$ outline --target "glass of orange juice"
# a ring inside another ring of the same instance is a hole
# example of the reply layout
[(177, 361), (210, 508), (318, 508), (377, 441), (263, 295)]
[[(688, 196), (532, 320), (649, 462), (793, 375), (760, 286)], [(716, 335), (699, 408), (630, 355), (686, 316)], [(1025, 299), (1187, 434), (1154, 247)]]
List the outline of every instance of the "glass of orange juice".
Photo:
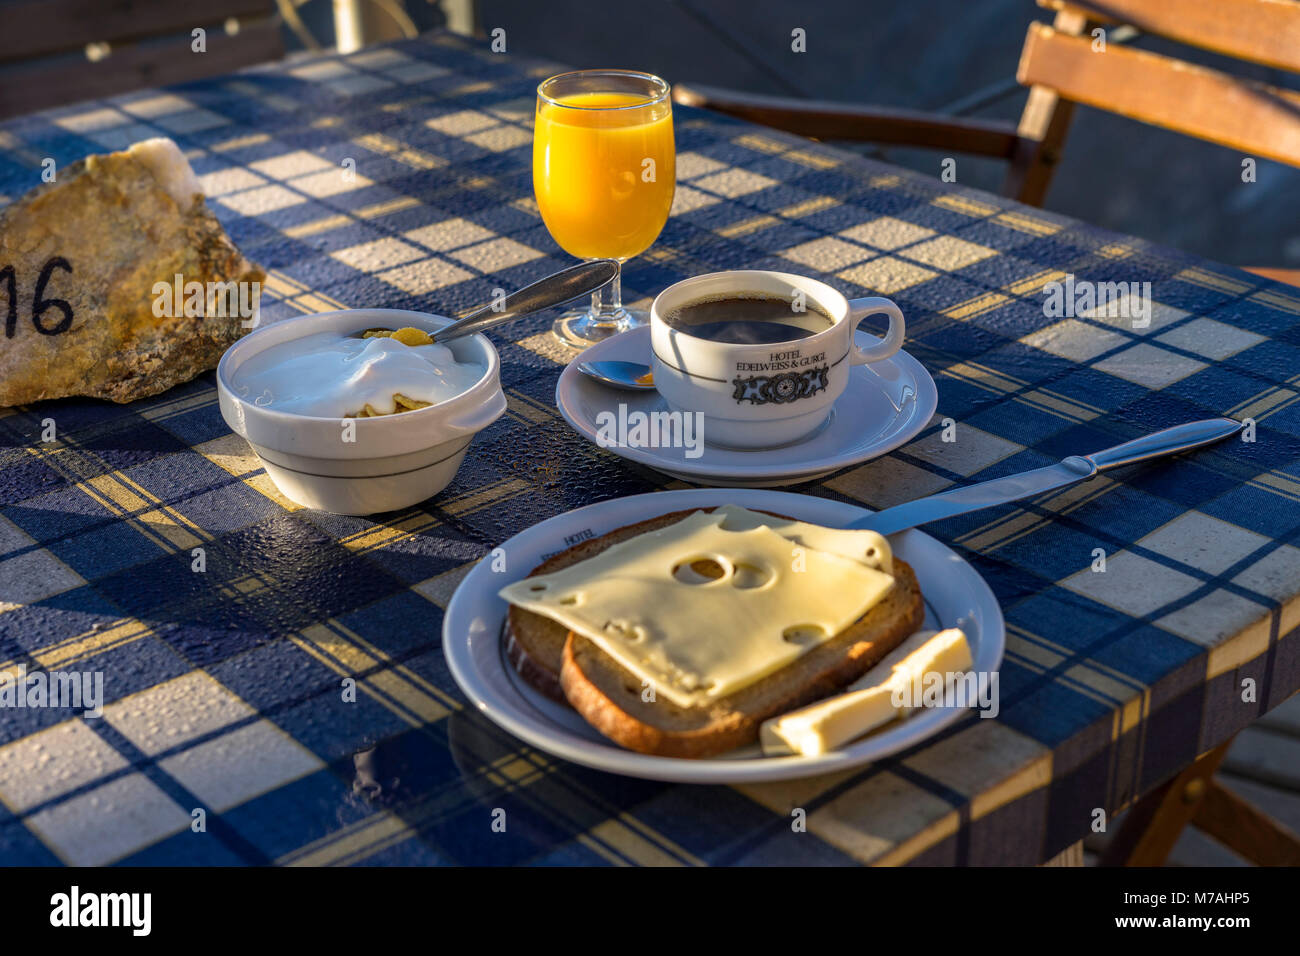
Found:
[[(579, 258), (612, 258), (620, 263), (645, 251), (656, 240), (666, 221), (675, 191), (675, 154), (669, 84), (652, 74), (602, 68), (555, 75), (539, 84), (534, 139), (533, 182), (540, 213), (553, 238), (566, 251)], [(555, 333), (567, 343), (580, 348), (647, 322), (646, 312), (624, 307), (619, 276), (593, 297), (590, 307), (564, 314), (554, 324)]]

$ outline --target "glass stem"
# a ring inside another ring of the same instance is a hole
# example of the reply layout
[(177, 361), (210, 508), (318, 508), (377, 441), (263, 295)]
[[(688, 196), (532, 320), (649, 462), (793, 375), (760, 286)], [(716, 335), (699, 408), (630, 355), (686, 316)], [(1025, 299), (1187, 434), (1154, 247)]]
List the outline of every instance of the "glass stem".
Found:
[(614, 278), (605, 286), (593, 293), (592, 300), (592, 313), (598, 322), (616, 322), (622, 312), (621, 285), (621, 262), (618, 262)]

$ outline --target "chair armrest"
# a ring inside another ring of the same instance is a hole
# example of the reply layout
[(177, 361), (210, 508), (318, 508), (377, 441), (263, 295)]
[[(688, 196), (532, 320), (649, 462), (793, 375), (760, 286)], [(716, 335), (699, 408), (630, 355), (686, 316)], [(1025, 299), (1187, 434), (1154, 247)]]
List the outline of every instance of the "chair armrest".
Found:
[(1020, 139), (1014, 123), (949, 117), (917, 111), (770, 96), (697, 85), (676, 85), (673, 94), (673, 102), (715, 111), (804, 136), (819, 139), (866, 141), (951, 150), (1009, 159), (1015, 151)]

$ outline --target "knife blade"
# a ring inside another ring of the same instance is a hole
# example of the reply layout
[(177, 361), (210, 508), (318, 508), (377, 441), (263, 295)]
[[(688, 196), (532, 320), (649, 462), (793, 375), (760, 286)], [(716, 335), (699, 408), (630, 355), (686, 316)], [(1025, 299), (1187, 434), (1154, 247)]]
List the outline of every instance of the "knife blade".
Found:
[(1220, 441), (1240, 431), (1244, 424), (1226, 417), (1186, 423), (1159, 431), (1086, 456), (1070, 456), (1053, 465), (969, 485), (888, 508), (846, 525), (849, 529), (873, 530), (886, 535), (945, 518), (1041, 495), (1092, 477), (1102, 471), (1174, 454)]

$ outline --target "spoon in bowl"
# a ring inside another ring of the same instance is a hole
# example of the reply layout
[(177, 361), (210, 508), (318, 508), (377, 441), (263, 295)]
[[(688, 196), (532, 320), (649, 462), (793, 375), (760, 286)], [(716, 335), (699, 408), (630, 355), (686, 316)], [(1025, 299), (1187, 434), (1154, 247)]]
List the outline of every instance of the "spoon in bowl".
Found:
[[(467, 335), (482, 332), (518, 318), (592, 294), (614, 279), (618, 272), (617, 261), (610, 259), (596, 259), (581, 263), (541, 279), (469, 314), (429, 335), (436, 344)], [(394, 330), (383, 328), (370, 328), (353, 333), (351, 337), (362, 338), (369, 332), (390, 332)]]

